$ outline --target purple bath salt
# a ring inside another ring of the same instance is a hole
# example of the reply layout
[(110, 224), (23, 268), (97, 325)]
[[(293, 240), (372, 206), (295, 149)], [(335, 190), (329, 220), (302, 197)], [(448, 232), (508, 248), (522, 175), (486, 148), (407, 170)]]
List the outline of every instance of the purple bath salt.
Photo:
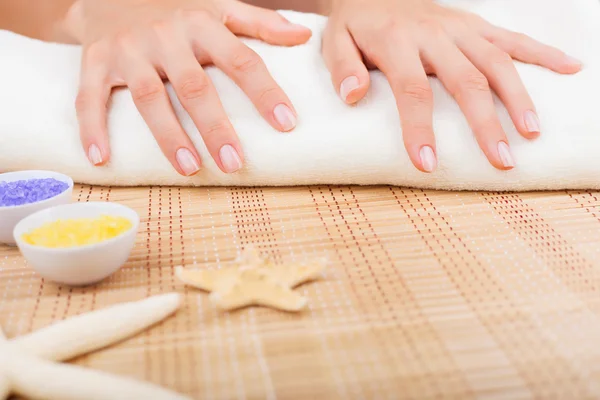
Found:
[(69, 187), (67, 183), (51, 178), (44, 178), (40, 179), (36, 179), (22, 180), (10, 182), (0, 182), (0, 207), (11, 206), (17, 206), (37, 202), (51, 198), (65, 191)]

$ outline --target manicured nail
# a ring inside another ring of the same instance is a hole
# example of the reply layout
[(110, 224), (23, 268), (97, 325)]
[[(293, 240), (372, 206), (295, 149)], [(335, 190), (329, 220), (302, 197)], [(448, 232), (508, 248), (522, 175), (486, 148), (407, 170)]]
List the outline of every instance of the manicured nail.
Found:
[(219, 154), (220, 154), (221, 161), (227, 173), (232, 173), (237, 171), (242, 168), (242, 162), (238, 154), (234, 148), (230, 145), (224, 145), (220, 150)]
[(91, 144), (88, 151), (88, 156), (93, 165), (97, 165), (101, 164), (103, 160), (102, 157), (101, 153), (97, 145), (95, 144)]
[(567, 64), (577, 66), (582, 66), (582, 61), (571, 56), (567, 56), (566, 58)]
[(527, 110), (524, 115), (524, 120), (527, 130), (531, 133), (539, 133), (540, 131), (540, 122), (535, 112)]
[(296, 117), (289, 107), (284, 104), (278, 104), (274, 109), (274, 115), (276, 120), (284, 131), (288, 131), (293, 129), (296, 125)]
[(423, 169), (427, 172), (432, 172), (436, 169), (437, 163), (436, 158), (432, 148), (429, 146), (423, 146), (420, 151), (420, 156)]
[(192, 175), (199, 171), (200, 169), (198, 162), (191, 152), (191, 151), (186, 148), (181, 148), (177, 151), (176, 156), (177, 162), (178, 162), (185, 175), (188, 176)]
[(348, 102), (348, 97), (351, 92), (357, 89), (360, 85), (359, 79), (355, 76), (349, 76), (343, 80), (340, 86), (340, 95), (345, 102)]
[(297, 31), (300, 30), (309, 30), (309, 28), (305, 26), (298, 24), (289, 22), (285, 25), (288, 29)]
[(514, 167), (514, 163), (508, 144), (502, 141), (498, 143), (498, 151), (501, 161), (505, 168), (512, 168)]

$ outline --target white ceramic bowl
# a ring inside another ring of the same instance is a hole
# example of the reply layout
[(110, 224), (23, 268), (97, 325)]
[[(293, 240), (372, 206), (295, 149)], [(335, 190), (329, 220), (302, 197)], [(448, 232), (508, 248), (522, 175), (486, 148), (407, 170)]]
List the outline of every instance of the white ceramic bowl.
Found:
[(69, 203), (71, 202), (73, 189), (73, 180), (68, 176), (53, 171), (33, 170), (12, 172), (0, 174), (0, 182), (12, 182), (22, 180), (52, 178), (64, 182), (68, 184), (68, 188), (64, 191), (57, 195), (48, 199), (33, 203), (25, 204), (17, 206), (0, 206), (0, 243), (7, 244), (13, 246), (16, 244), (13, 237), (13, 231), (16, 224), (25, 217), (33, 213), (46, 208)]
[[(104, 279), (116, 271), (127, 261), (134, 246), (139, 225), (139, 215), (133, 210), (123, 205), (107, 202), (89, 202), (85, 203), (74, 203), (53, 207), (36, 212), (21, 220), (15, 227), (13, 234), (18, 247), (28, 262), (42, 277), (57, 283), (75, 286), (94, 284)], [(118, 236), (102, 242), (81, 246), (62, 248), (49, 248), (28, 244), (22, 239), (22, 235), (47, 223), (60, 219), (95, 218), (103, 215), (108, 215), (124, 217), (130, 220), (132, 224), (131, 228)]]

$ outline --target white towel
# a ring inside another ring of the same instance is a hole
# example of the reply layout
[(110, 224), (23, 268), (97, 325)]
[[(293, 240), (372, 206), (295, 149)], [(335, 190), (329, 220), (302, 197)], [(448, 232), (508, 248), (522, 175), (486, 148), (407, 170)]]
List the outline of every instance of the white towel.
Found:
[(207, 69), (241, 140), (247, 162), (243, 170), (233, 175), (222, 173), (211, 159), (196, 129), (169, 88), (177, 112), (200, 152), (204, 167), (196, 177), (181, 177), (166, 160), (133, 103), (129, 91), (123, 90), (114, 95), (109, 122), (112, 161), (106, 167), (91, 167), (80, 145), (74, 103), (78, 87), (80, 47), (45, 43), (0, 31), (0, 76), (3, 81), (0, 96), (0, 172), (27, 169), (50, 169), (68, 174), (80, 183), (114, 185), (231, 185), (388, 184), (426, 188), (482, 190), (599, 189), (600, 184), (600, 5), (597, 0), (464, 0), (452, 4), (479, 14), (492, 23), (528, 34), (546, 43), (560, 48), (584, 62), (584, 71), (567, 77), (535, 66), (518, 63), (518, 70), (537, 107), (542, 125), (542, 135), (538, 140), (528, 141), (518, 134), (501, 103), (496, 99), (497, 108), (511, 144), (517, 168), (507, 172), (494, 169), (480, 150), (460, 109), (435, 77), (430, 79), (435, 99), (434, 124), (440, 166), (434, 174), (421, 173), (412, 165), (405, 150), (394, 98), (384, 76), (378, 71), (372, 72), (372, 84), (367, 98), (354, 108), (343, 104), (332, 85), (320, 52), (321, 34), (327, 19), (318, 15), (284, 12), (285, 17), (312, 28), (313, 36), (308, 44), (291, 48), (274, 47), (252, 40), (245, 41), (263, 57), (274, 77), (290, 97), (299, 113), (299, 126), (291, 133), (278, 133), (265, 122), (242, 91), (217, 68)]

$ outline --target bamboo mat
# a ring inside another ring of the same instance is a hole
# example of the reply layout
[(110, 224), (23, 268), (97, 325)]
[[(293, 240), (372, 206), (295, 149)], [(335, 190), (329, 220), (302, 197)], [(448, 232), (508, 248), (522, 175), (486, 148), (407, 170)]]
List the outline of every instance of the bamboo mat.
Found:
[[(388, 187), (233, 188), (156, 188), (124, 189), (78, 186), (74, 193), (75, 201), (114, 201), (136, 208), (142, 218), (137, 244), (127, 265), (101, 284), (84, 289), (57, 286), (37, 278), (15, 250), (0, 246), (0, 322), (9, 337), (30, 332), (54, 321), (119, 302), (175, 290), (184, 294), (185, 304), (172, 319), (120, 344), (72, 361), (78, 364), (151, 381), (202, 399), (436, 399), (448, 398), (565, 399), (600, 398), (600, 203), (597, 193), (575, 192), (502, 194), (437, 192)], [(323, 280), (296, 289), (309, 298), (309, 308), (299, 316), (257, 307), (224, 314), (212, 308), (205, 293), (183, 286), (173, 277), (174, 266), (184, 264), (190, 268), (214, 268), (227, 265), (251, 242), (281, 263), (325, 256), (332, 262)]]

